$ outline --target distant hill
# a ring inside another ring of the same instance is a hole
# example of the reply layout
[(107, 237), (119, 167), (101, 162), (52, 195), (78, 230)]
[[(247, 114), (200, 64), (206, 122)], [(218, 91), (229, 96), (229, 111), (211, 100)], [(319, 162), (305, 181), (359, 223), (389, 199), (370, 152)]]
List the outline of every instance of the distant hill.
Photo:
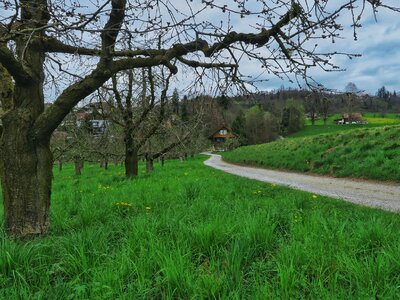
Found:
[(350, 177), (400, 181), (400, 125), (358, 129), (350, 131), (331, 133), (293, 139), (289, 138), (266, 144), (241, 147), (231, 152), (223, 153), (224, 160), (229, 162), (252, 165), (260, 167), (282, 169), (322, 174), (327, 174), (338, 177)]

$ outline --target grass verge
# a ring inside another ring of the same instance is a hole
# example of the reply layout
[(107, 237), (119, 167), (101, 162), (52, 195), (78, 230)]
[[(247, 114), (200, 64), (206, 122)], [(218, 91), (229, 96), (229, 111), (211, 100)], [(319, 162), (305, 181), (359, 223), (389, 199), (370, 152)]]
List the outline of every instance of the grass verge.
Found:
[(330, 175), (340, 177), (351, 177), (386, 180), (400, 181), (400, 125), (355, 130), (294, 139), (287, 139), (265, 144), (242, 147), (230, 152), (223, 153), (224, 160), (235, 163), (241, 163), (271, 168), (275, 168)]

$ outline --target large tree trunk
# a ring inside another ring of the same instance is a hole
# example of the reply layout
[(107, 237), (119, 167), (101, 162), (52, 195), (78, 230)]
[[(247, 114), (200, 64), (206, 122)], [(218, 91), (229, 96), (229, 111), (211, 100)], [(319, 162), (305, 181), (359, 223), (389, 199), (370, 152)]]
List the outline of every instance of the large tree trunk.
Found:
[(28, 88), (15, 88), (15, 103), (27, 101), (27, 105), (12, 109), (3, 120), (3, 131), (0, 142), (0, 172), (4, 203), (5, 227), (8, 234), (15, 237), (23, 238), (47, 233), (49, 223), (48, 219), (51, 193), (52, 173), (53, 160), (49, 145), (49, 139), (38, 141), (33, 138), (32, 127), (37, 116), (43, 109), (42, 95), (40, 85), (33, 85)]
[(132, 125), (130, 121), (128, 121), (128, 122), (125, 126), (124, 143), (125, 141), (125, 173), (126, 177), (130, 178), (135, 177), (138, 175), (138, 150), (136, 146), (135, 148), (135, 145), (133, 137), (133, 130)]
[[(4, 109), (8, 111), (2, 118), (3, 130), (0, 140), (0, 172), (3, 195), (5, 222), (5, 229), (9, 235), (20, 238), (24, 238), (47, 233), (49, 223), (48, 219), (50, 203), (53, 161), (49, 144), (50, 134), (45, 138), (36, 138), (33, 131), (35, 122), (44, 110), (43, 84), (44, 78), (43, 68), (44, 54), (29, 47), (25, 37), (21, 35), (21, 39), (16, 42), (18, 57), (24, 57), (24, 67), (31, 71), (32, 80), (28, 82), (14, 82), (12, 93), (8, 98), (2, 95), (1, 100)], [(2, 69), (0, 81), (10, 81), (9, 73)], [(0, 90), (4, 93), (4, 85), (1, 85)]]
[(133, 148), (134, 149), (126, 149), (125, 156), (125, 173), (126, 177), (136, 177), (138, 174), (138, 152), (137, 150)]
[[(10, 76), (1, 65), (0, 81), (13, 85), (11, 95), (6, 96), (2, 94), (0, 99), (7, 114), (2, 116), (3, 131), (0, 140), (0, 172), (3, 195), (5, 222), (5, 228), (8, 234), (14, 237), (24, 238), (47, 233), (49, 224), (48, 220), (51, 192), (53, 160), (49, 144), (51, 132), (46, 136), (37, 136), (35, 130), (35, 123), (44, 110), (44, 103), (43, 88), (44, 76), (43, 67), (45, 56), (43, 52), (32, 46), (30, 42), (34, 40), (42, 33), (38, 30), (30, 35), (20, 35), (16, 40), (16, 55), (30, 76), (30, 80), (16, 80), (11, 84)], [(41, 3), (21, 6), (21, 12), (26, 18), (25, 26), (32, 28), (46, 24), (48, 20), (48, 15), (45, 10), (37, 9), (45, 1)], [(3, 94), (5, 87), (2, 83), (0, 90)]]

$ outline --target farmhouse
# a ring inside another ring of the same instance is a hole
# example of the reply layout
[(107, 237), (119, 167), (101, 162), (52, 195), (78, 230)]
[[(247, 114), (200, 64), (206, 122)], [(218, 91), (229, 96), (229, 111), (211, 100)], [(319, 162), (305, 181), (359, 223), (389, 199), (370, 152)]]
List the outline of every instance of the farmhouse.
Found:
[(366, 121), (362, 119), (362, 113), (358, 112), (354, 112), (356, 113), (343, 113), (342, 118), (340, 119), (336, 119), (334, 120), (335, 124), (363, 124), (367, 123)]
[(88, 122), (89, 132), (95, 136), (99, 136), (104, 134), (109, 124), (109, 121), (105, 120), (100, 120), (100, 119), (98, 120), (88, 120)]
[(225, 126), (222, 126), (214, 133), (210, 136), (211, 141), (213, 142), (213, 146), (214, 150), (218, 151), (222, 151), (226, 150), (225, 143), (229, 138), (233, 138), (236, 136), (235, 135), (232, 131), (232, 130)]

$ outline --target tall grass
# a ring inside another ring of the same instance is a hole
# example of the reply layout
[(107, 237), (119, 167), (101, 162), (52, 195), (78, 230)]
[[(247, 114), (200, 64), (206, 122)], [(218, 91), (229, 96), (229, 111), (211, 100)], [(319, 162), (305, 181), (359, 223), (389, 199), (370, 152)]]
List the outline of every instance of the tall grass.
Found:
[(224, 160), (231, 162), (249, 164), (263, 167), (276, 168), (331, 175), (341, 177), (351, 177), (400, 181), (400, 125), (374, 128), (353, 130), (348, 132), (341, 132), (294, 139), (286, 139), (266, 144), (243, 147), (223, 154)]
[(168, 161), (163, 169), (158, 165), (152, 175), (141, 173), (138, 179), (125, 181), (121, 167), (112, 166), (107, 172), (94, 165), (85, 166), (82, 177), (74, 176), (72, 166), (67, 166), (60, 174), (56, 169), (51, 210), (51, 231), (48, 236), (27, 242), (10, 241), (1, 229), (0, 236), (0, 299), (116, 299), (227, 298), (231, 299), (300, 298), (400, 298), (400, 215), (357, 206), (320, 196), (314, 197), (308, 193), (237, 177), (203, 166), (201, 157), (184, 162)]

